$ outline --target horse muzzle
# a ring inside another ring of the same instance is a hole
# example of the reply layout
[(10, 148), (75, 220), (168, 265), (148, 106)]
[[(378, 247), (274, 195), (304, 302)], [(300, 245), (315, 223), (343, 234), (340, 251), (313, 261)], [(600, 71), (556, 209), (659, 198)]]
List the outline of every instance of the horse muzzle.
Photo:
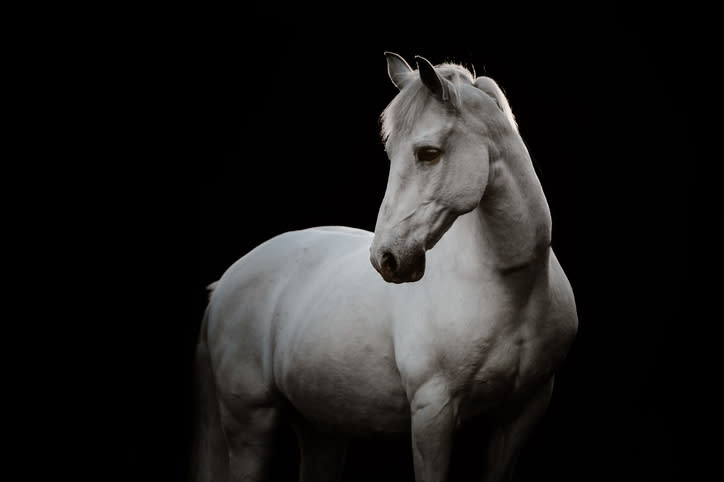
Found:
[(376, 249), (373, 247), (370, 251), (370, 260), (372, 265), (380, 274), (385, 281), (395, 283), (415, 282), (420, 280), (423, 276), (425, 271), (425, 251), (422, 249), (411, 253), (397, 254), (392, 249), (381, 247)]

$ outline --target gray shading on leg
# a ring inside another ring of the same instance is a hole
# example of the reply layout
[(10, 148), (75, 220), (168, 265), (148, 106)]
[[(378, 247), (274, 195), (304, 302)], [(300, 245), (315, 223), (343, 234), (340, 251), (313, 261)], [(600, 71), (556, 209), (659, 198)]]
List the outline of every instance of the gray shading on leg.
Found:
[(508, 482), (512, 480), (515, 465), (518, 454), (538, 421), (546, 411), (551, 397), (553, 386), (553, 378), (544, 383), (527, 403), (517, 417), (499, 425), (493, 429), (488, 447), (488, 466), (483, 482)]
[(256, 407), (232, 413), (221, 404), (221, 418), (228, 445), (230, 471), (234, 482), (261, 482), (265, 480), (269, 471), (270, 463), (274, 448), (274, 441), (279, 415), (276, 407), (272, 406)]
[(343, 438), (320, 431), (301, 421), (293, 425), (299, 442), (300, 452), (300, 465), (299, 482), (340, 482), (343, 473), (347, 447), (347, 441)]
[(444, 381), (438, 378), (433, 378), (420, 386), (411, 398), (412, 445), (415, 476), (416, 482), (443, 482), (447, 480), (449, 463), (452, 450), (454, 426), (454, 411), (453, 404)]
[[(194, 371), (194, 380), (197, 398), (196, 402), (194, 444), (191, 460), (191, 478), (189, 482), (224, 482), (230, 479), (226, 439), (220, 422), (219, 404), (213, 372), (209, 358), (209, 353), (205, 337), (202, 331), (202, 337), (197, 347)], [(206, 318), (205, 314), (203, 329), (205, 328)]]

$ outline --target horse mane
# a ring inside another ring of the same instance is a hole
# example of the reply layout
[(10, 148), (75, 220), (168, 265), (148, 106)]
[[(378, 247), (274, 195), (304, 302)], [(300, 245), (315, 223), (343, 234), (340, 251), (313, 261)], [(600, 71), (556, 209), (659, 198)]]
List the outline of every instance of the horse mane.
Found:
[[(386, 142), (392, 132), (397, 131), (407, 132), (433, 96), (420, 80), (418, 70), (403, 74), (411, 78), (408, 83), (383, 111), (380, 117), (382, 141)], [(511, 109), (502, 89), (491, 79), (487, 77), (480, 77), (476, 79), (474, 74), (464, 66), (452, 63), (445, 63), (435, 66), (436, 71), (443, 77), (451, 82), (450, 101), (453, 108), (459, 109), (463, 106), (460, 91), (463, 84), (473, 85), (492, 97), (497, 103), (513, 127), (517, 132), (517, 125)], [(485, 88), (481, 88), (480, 84), (485, 84)]]

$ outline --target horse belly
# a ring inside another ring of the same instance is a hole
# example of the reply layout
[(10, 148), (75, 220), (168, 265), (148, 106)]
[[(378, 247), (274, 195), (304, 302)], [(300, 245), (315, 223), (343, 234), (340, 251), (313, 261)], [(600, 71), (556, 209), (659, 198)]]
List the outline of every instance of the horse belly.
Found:
[[(409, 406), (395, 363), (391, 341), (381, 337), (369, 336), (361, 326), (351, 327), (338, 319), (318, 323), (319, 328), (306, 327), (303, 338), (293, 346), (279, 354), (277, 358), (284, 358), (277, 365), (280, 369), (277, 375), (277, 386), (298, 413), (304, 418), (324, 428), (352, 435), (364, 435), (405, 433), (409, 428)], [(374, 331), (373, 327), (367, 325), (368, 329)]]
[(389, 287), (374, 270), (368, 260), (372, 233), (331, 226), (287, 233), (271, 240), (248, 255), (236, 269), (240, 273), (234, 285), (240, 288), (228, 298), (233, 307), (244, 306), (245, 316), (239, 315), (238, 330), (226, 335), (234, 349), (248, 358), (254, 352), (262, 362), (254, 364), (262, 373), (267, 385), (283, 396), (304, 418), (340, 431), (357, 433), (402, 432), (409, 430), (409, 410), (396, 365), (389, 325), (388, 295)]

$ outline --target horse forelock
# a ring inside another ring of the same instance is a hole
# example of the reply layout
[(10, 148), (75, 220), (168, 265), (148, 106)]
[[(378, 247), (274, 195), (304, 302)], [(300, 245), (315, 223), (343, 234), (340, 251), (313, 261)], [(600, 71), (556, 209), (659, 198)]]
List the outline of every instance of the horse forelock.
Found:
[[(420, 79), (418, 71), (416, 70), (405, 74), (411, 78), (407, 84), (390, 103), (384, 110), (380, 116), (382, 141), (386, 142), (393, 132), (402, 135), (409, 133), (414, 123), (418, 119), (428, 102), (434, 99), (433, 95), (424, 85)], [(462, 100), (461, 89), (463, 85), (475, 85), (475, 75), (464, 66), (451, 63), (445, 63), (435, 67), (436, 71), (443, 77), (449, 81), (452, 88), (450, 92), (450, 107), (458, 110), (462, 108)], [(506, 100), (503, 96), (504, 112), (516, 130), (518, 128)], [(503, 95), (499, 88), (499, 95)]]

